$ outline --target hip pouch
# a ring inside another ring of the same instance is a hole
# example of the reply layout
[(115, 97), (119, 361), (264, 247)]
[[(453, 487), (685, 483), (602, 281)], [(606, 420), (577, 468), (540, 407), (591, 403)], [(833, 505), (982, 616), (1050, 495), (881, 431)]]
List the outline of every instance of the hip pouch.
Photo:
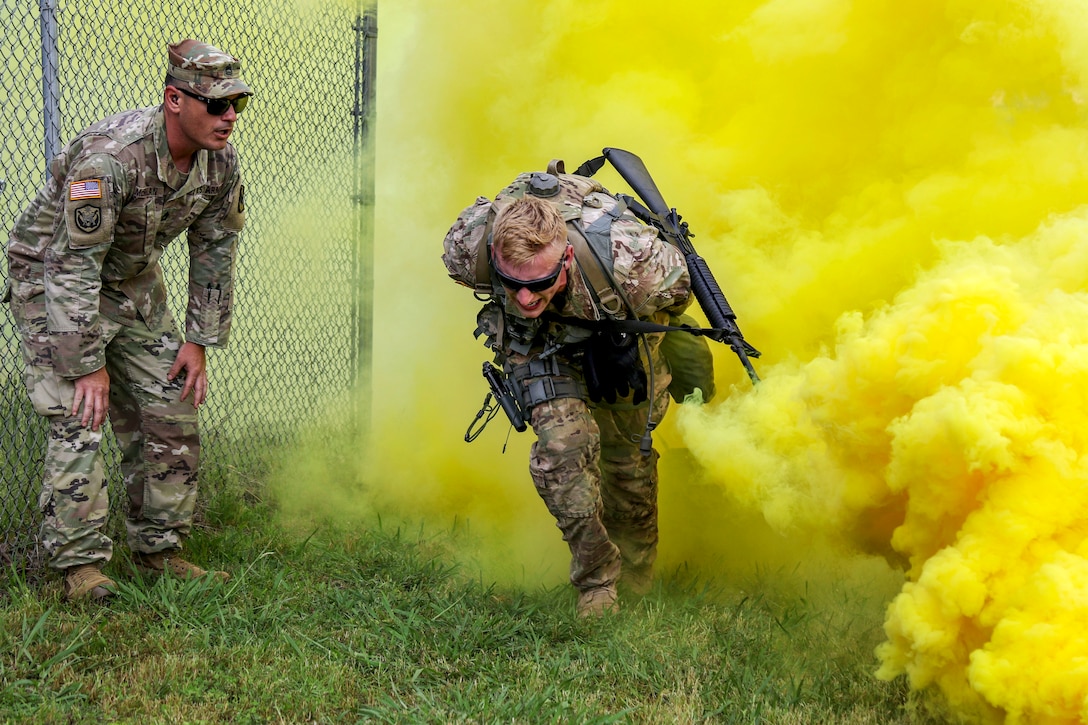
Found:
[(544, 359), (534, 358), (524, 363), (509, 365), (508, 373), (511, 387), (527, 417), (532, 407), (547, 401), (562, 398), (577, 398), (587, 402), (589, 398), (585, 382), (576, 368), (552, 356)]

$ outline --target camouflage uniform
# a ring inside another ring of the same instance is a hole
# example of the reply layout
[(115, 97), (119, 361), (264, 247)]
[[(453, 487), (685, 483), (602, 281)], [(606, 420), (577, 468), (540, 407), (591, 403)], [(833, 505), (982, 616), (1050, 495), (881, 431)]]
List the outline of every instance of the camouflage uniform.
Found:
[[(56, 569), (109, 561), (113, 543), (100, 531), (110, 508), (99, 449), (103, 432), (84, 427), (73, 409), (74, 380), (105, 367), (110, 377), (109, 416), (123, 455), (122, 468), (130, 505), (127, 525), (130, 548), (137, 553), (177, 550), (190, 529), (195, 502), (200, 444), (195, 406), (180, 399), (184, 375), (167, 382), (167, 374), (183, 342), (168, 306), (159, 260), (166, 246), (186, 229), (189, 249), (189, 297), (185, 323), (186, 340), (204, 346), (225, 346), (231, 325), (234, 262), (238, 237), (244, 222), (244, 203), (239, 160), (233, 147), (197, 151), (186, 175), (174, 165), (168, 146), (162, 106), (124, 112), (94, 124), (76, 136), (51, 163), (51, 178), (17, 219), (8, 243), (11, 309), (21, 337), (26, 387), (36, 412), (48, 420), (49, 432), (41, 505), (44, 515), (42, 540)], [(182, 58), (171, 45), (169, 72), (182, 80), (181, 86), (210, 97), (250, 92), (237, 76), (238, 61), (209, 46), (185, 40), (189, 52)]]
[[(636, 406), (629, 396), (614, 403), (591, 403), (584, 394), (582, 361), (577, 344), (588, 336), (586, 329), (551, 321), (523, 319), (499, 286), (496, 297), (479, 312), (476, 336), (483, 335), (505, 369), (517, 371), (523, 388), (535, 382), (534, 373), (562, 384), (567, 378), (579, 393), (533, 404), (528, 417), (537, 437), (530, 454), (530, 472), (538, 493), (555, 519), (571, 552), (570, 582), (581, 592), (615, 585), (623, 570), (626, 579), (648, 581), (657, 552), (657, 450), (644, 457), (639, 448), (652, 403), (652, 419), (659, 423), (668, 408), (670, 373), (659, 347), (664, 333), (646, 334), (650, 354), (640, 345), (640, 356), (645, 370), (652, 370), (652, 399)], [(690, 302), (690, 278), (680, 251), (659, 239), (655, 231), (627, 213), (611, 223), (613, 277), (641, 319), (666, 324), (669, 313), (679, 314)], [(481, 243), (491, 202), (483, 196), (461, 214), (445, 238), (443, 259), (453, 279), (469, 286), (474, 275), (477, 245)], [(597, 321), (603, 317), (578, 266), (574, 261), (565, 290), (554, 297), (549, 309), (563, 316)], [(586, 197), (580, 221), (585, 229), (616, 204), (608, 194), (595, 192)], [(537, 361), (538, 370), (521, 377), (530, 362)], [(540, 365), (552, 367), (541, 373)]]

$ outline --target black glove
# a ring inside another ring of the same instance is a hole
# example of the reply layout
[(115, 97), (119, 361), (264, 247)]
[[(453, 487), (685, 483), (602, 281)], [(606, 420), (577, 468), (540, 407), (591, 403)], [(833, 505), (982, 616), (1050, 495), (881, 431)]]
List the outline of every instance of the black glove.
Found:
[(647, 400), (647, 379), (638, 352), (637, 335), (627, 333), (602, 331), (595, 333), (584, 345), (584, 372), (589, 398), (594, 402), (616, 403), (617, 397), (625, 397), (633, 392), (632, 404), (637, 405)]

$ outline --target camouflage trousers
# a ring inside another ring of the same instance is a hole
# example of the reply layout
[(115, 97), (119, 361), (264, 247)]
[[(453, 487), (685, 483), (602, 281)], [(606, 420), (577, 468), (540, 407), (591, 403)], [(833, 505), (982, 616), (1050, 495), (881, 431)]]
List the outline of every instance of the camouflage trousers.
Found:
[[(537, 490), (571, 550), (570, 581), (579, 591), (616, 584), (622, 573), (649, 578), (655, 560), (658, 539), (657, 512), (657, 450), (643, 457), (639, 442), (646, 427), (649, 402), (639, 406), (596, 406), (576, 398), (560, 398), (538, 404), (532, 409), (530, 420), (537, 437), (530, 454), (530, 472)], [(669, 405), (667, 366), (655, 382), (653, 420), (660, 423)]]
[[(124, 326), (102, 317), (102, 338), (106, 345), (106, 369), (110, 377), (109, 420), (122, 453), (121, 467), (129, 505), (126, 526), (130, 550), (146, 553), (178, 549), (190, 530), (195, 506), (200, 445), (196, 410), (191, 403), (179, 400), (184, 374), (169, 382), (165, 379), (182, 342), (170, 314), (153, 330), (138, 320), (136, 326)], [(41, 539), (55, 569), (107, 561), (112, 557), (112, 542), (102, 531), (110, 509), (101, 451), (103, 428), (95, 431), (81, 425), (80, 416), (73, 416), (74, 382), (57, 375), (49, 363), (44, 306), (37, 295), (23, 303), (12, 303), (12, 311), (19, 327), (25, 366), (24, 380), (35, 411), (49, 422), (43, 486), (39, 503), (44, 516)]]

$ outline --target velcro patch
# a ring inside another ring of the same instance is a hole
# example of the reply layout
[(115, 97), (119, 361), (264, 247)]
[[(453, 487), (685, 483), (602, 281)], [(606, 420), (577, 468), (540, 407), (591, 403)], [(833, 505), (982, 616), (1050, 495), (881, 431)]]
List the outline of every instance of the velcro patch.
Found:
[(230, 204), (230, 208), (223, 221), (223, 228), (229, 232), (239, 232), (243, 229), (245, 221), (246, 203), (244, 195), (244, 185), (239, 183)]
[(73, 249), (84, 249), (111, 242), (113, 237), (115, 221), (115, 214), (111, 201), (112, 192), (110, 179), (107, 177), (95, 179), (85, 179), (69, 183), (69, 197), (65, 202), (66, 228), (69, 246)]
[(88, 234), (97, 230), (101, 224), (101, 210), (97, 207), (90, 204), (87, 204), (75, 209), (74, 217), (76, 225), (80, 231)]
[(98, 199), (102, 198), (102, 179), (83, 179), (85, 180), (74, 181), (70, 183), (69, 194), (69, 200), (72, 201), (86, 199)]

